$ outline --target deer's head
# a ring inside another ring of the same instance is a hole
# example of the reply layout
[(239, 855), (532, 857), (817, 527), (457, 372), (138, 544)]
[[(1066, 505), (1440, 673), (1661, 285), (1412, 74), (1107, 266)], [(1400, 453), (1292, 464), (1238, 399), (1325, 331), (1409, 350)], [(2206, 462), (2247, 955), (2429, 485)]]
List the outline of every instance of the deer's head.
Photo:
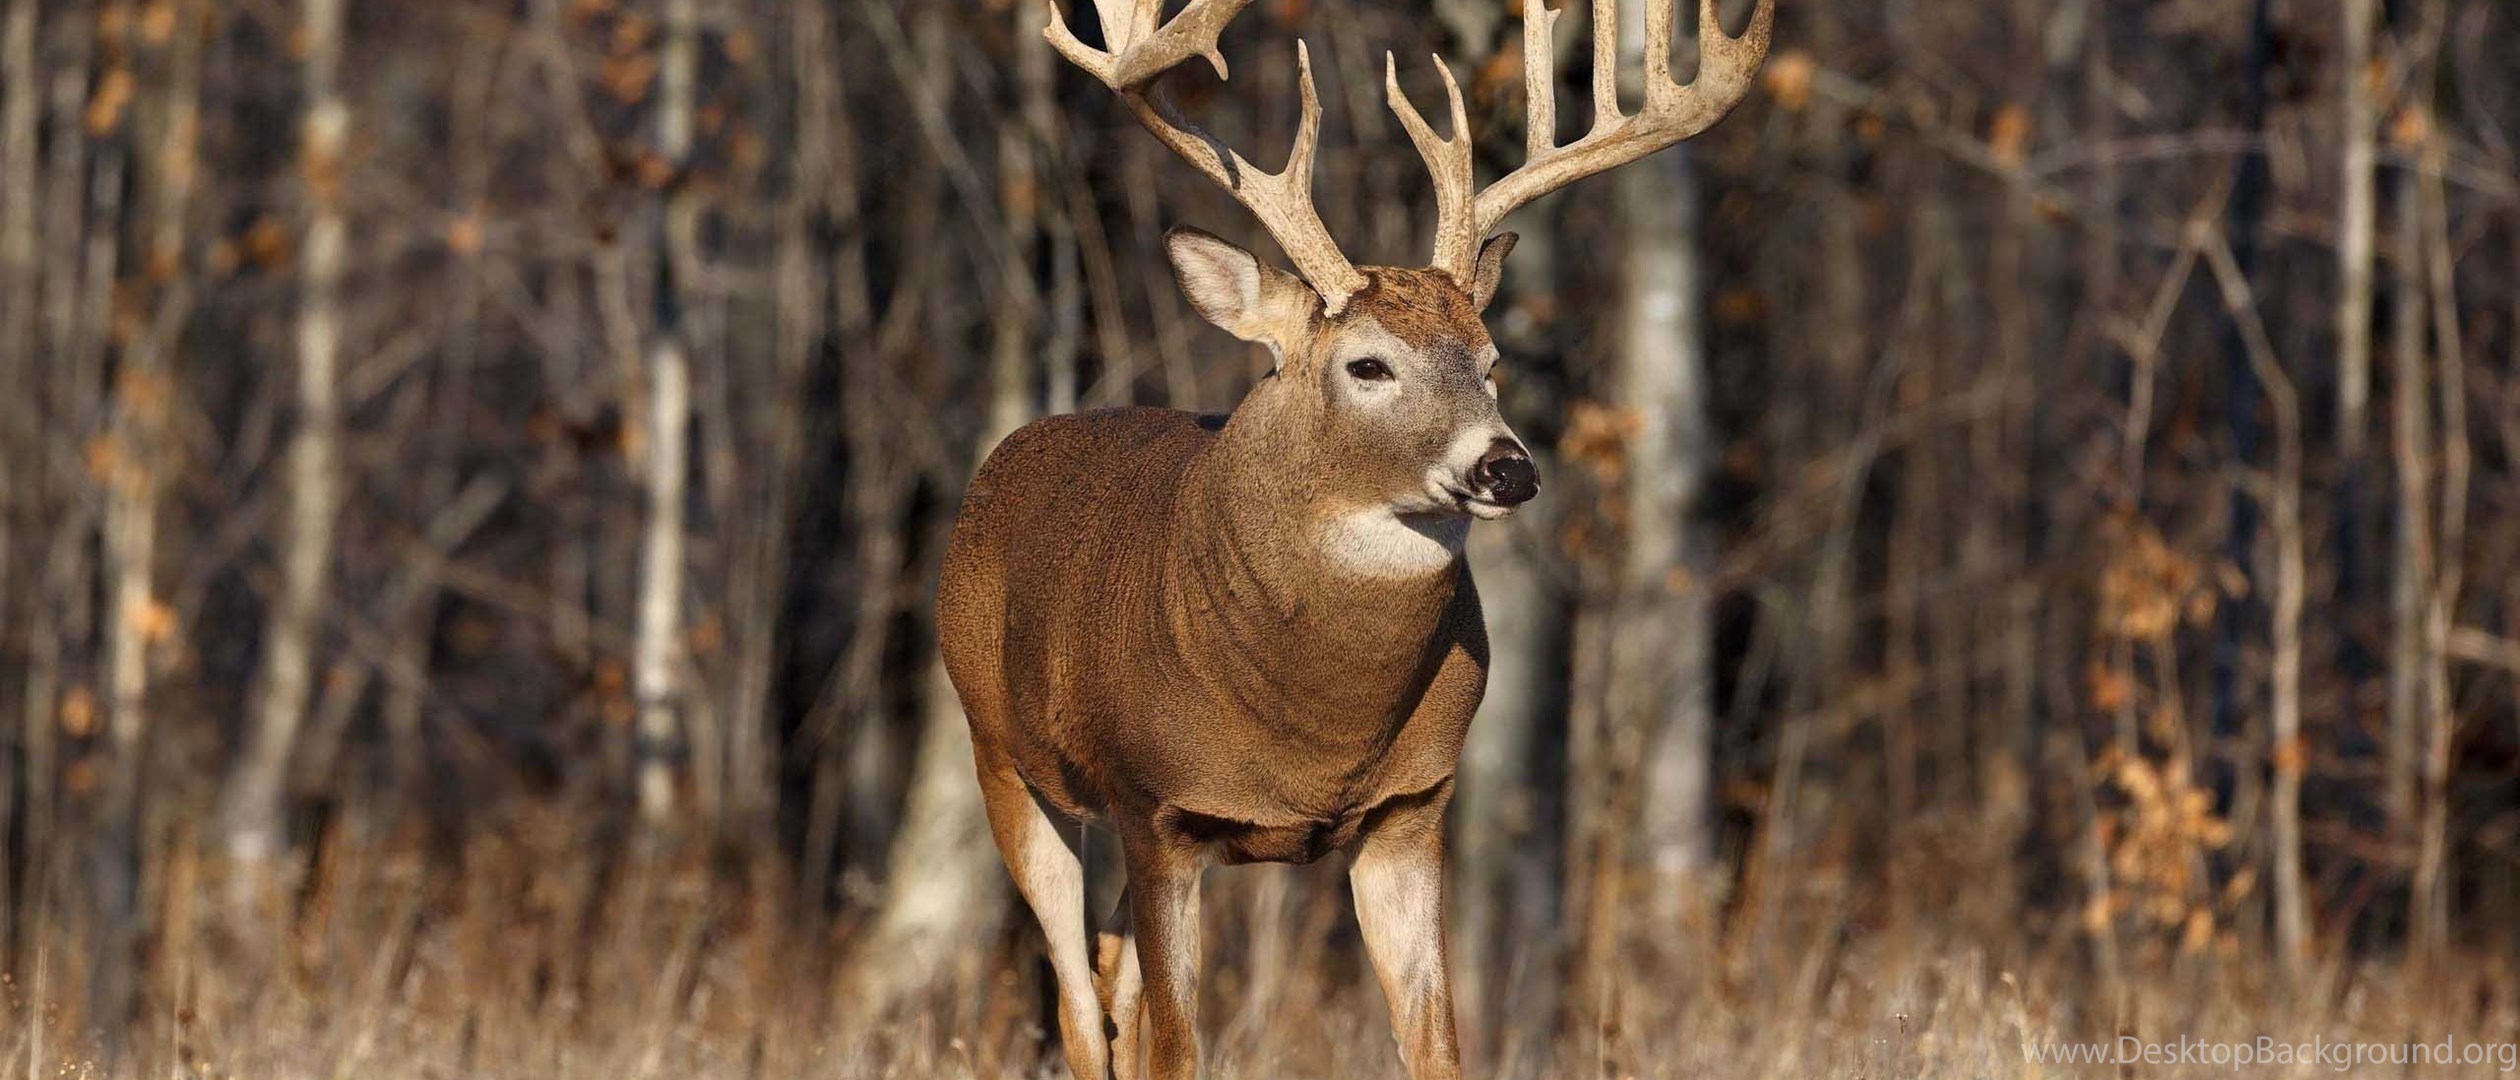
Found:
[(1496, 391), (1498, 352), (1480, 318), (1514, 238), (1508, 233), (1488, 242), (1475, 279), (1465, 284), (1433, 269), (1374, 268), (1335, 315), (1305, 281), (1207, 233), (1182, 227), (1171, 232), (1166, 242), (1180, 285), (1200, 315), (1239, 338), (1268, 347), (1276, 362), (1271, 377), (1255, 389), (1244, 410), (1267, 420), (1302, 453), (1289, 453), (1287, 466), (1310, 469), (1307, 486), (1351, 508), (1380, 508), (1406, 515), (1505, 516), (1538, 493), (1538, 477), (1530, 455), (1499, 414)]
[(1228, 71), (1216, 43), (1227, 23), (1253, 0), (1193, 0), (1167, 20), (1163, 0), (1095, 0), (1109, 48), (1097, 51), (1075, 38), (1054, 9), (1046, 34), (1057, 51), (1114, 90), (1151, 133), (1233, 195), (1270, 231), (1295, 267), (1291, 274), (1209, 234), (1181, 228), (1168, 236), (1169, 252), (1184, 292), (1205, 318), (1236, 336), (1272, 349), (1277, 369), (1251, 400), (1307, 442), (1307, 459), (1336, 468), (1335, 493), (1356, 504), (1407, 516), (1502, 517), (1538, 492), (1537, 471), (1498, 413), (1493, 375), (1498, 353), (1479, 316), (1494, 295), (1514, 236), (1495, 230), (1510, 213), (1546, 192), (1673, 145), (1710, 127), (1743, 98), (1770, 45), (1774, 0), (1758, 0), (1748, 30), (1737, 38), (1722, 31), (1715, 0), (1699, 1), (1700, 75), (1685, 87), (1669, 76), (1674, 0), (1646, 0), (1643, 109), (1631, 116), (1619, 108), (1615, 0), (1595, 0), (1593, 128), (1575, 143), (1557, 146), (1551, 12), (1543, 0), (1523, 0), (1528, 155), (1525, 164), (1482, 189), (1474, 183), (1473, 145), (1462, 94), (1448, 66), (1436, 59), (1448, 95), (1450, 136), (1440, 137), (1399, 88), (1395, 63), (1386, 57), (1386, 92), (1391, 105), (1434, 178), (1439, 212), (1432, 263), (1427, 269), (1357, 268), (1341, 253), (1314, 209), (1310, 188), (1321, 114), (1307, 51), (1297, 47), (1303, 116), (1285, 168), (1267, 174), (1181, 117), (1153, 86), (1158, 76), (1194, 57), (1206, 57), (1221, 79)]

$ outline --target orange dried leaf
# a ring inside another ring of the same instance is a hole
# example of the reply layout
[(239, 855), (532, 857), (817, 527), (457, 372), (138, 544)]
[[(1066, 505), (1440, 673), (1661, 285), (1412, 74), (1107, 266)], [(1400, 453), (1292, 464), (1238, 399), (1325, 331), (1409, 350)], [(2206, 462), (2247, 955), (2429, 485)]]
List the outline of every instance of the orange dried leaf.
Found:
[(450, 221), (445, 230), (445, 243), (449, 250), (456, 254), (468, 256), (479, 253), (483, 245), (483, 227), (477, 211), (470, 211)]
[(90, 100), (84, 118), (86, 129), (91, 135), (100, 136), (108, 135), (118, 130), (133, 93), (133, 78), (128, 68), (118, 67), (109, 68), (101, 77)]
[(1992, 122), (1988, 141), (1990, 153), (1996, 162), (2008, 168), (2018, 168), (2024, 163), (2032, 125), (2030, 114), (2026, 108), (2016, 103), (2006, 105), (1998, 111)]
[(266, 215), (257, 219), (248, 229), (243, 238), (243, 246), (249, 259), (258, 266), (267, 269), (275, 269), (285, 266), (293, 257), (294, 239), (287, 226), (278, 217)]
[(658, 62), (652, 54), (642, 52), (608, 59), (600, 67), (598, 81), (608, 95), (623, 104), (636, 104), (645, 98), (658, 70)]
[(140, 21), (140, 34), (143, 40), (153, 46), (163, 45), (171, 39), (176, 25), (176, 5), (170, 0), (154, 0), (143, 10)]
[(615, 25), (611, 41), (614, 51), (626, 54), (640, 49), (648, 44), (654, 37), (655, 25), (651, 19), (638, 13), (631, 13), (623, 16)]
[(2406, 150), (2420, 149), (2432, 139), (2432, 123), (2428, 112), (2419, 106), (2409, 105), (2399, 110), (2389, 123), (2389, 137), (2393, 145)]
[(2183, 929), (2181, 951), (2186, 954), (2193, 955), (2200, 953), (2210, 946), (2214, 937), (2215, 921), (2211, 911), (2199, 909), (2189, 914)]
[(685, 632), (686, 648), (692, 656), (706, 656), (714, 654), (723, 644), (724, 636), (722, 623), (714, 616), (707, 616), (696, 622)]
[(2298, 735), (2277, 741), (2271, 752), (2272, 764), (2277, 773), (2284, 775), (2300, 775), (2306, 771), (2307, 755), (2304, 741)]
[(2134, 681), (2128, 674), (2112, 665), (2095, 659), (2087, 670), (2086, 679), (2091, 706), (2097, 711), (2112, 712), (2126, 705), (2134, 693)]
[(88, 686), (80, 685), (71, 687), (63, 697), (58, 710), (58, 718), (61, 731), (70, 738), (83, 739), (93, 735), (98, 728), (99, 708), (93, 692)]
[(1798, 112), (1806, 108), (1810, 102), (1817, 69), (1816, 61), (1807, 51), (1790, 49), (1769, 60), (1764, 76), (1768, 91), (1785, 110)]
[(138, 603), (138, 610), (133, 613), (133, 625), (144, 642), (154, 645), (170, 640), (179, 622), (177, 613), (173, 607), (157, 597), (144, 597)]

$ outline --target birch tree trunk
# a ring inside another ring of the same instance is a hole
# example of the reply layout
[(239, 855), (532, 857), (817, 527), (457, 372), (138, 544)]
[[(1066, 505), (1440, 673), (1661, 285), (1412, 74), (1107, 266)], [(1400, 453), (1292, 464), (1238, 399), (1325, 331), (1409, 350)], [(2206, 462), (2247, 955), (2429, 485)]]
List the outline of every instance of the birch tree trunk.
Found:
[(2340, 115), (2343, 170), (2338, 216), (2337, 456), (2344, 471), (2339, 599), (2351, 603), (2361, 595), (2362, 461), (2367, 429), (2371, 378), (2374, 259), (2377, 216), (2377, 116), (2373, 40), (2379, 0), (2342, 0)]
[[(287, 766), (308, 706), (340, 498), (339, 291), (345, 263), (344, 156), (351, 117), (338, 89), (344, 26), (343, 0), (301, 0), (303, 113), (300, 172), (305, 223), (296, 342), (298, 422), (288, 458), (286, 518), (280, 544), (281, 580), (264, 631), (259, 707), (227, 791), (222, 823), (227, 855), (239, 864), (239, 888), (259, 888), (268, 882), (269, 864), (285, 847), (283, 807)], [(239, 900), (261, 899), (241, 892)]]
[(1694, 909), (1710, 857), (1712, 674), (1704, 561), (1690, 524), (1710, 446), (1703, 392), (1704, 348), (1694, 166), (1685, 147), (1630, 166), (1614, 176), (1627, 245), (1613, 393), (1637, 424), (1627, 459), (1627, 542), (1619, 577), (1608, 691), (1613, 725), (1632, 726), (1647, 739), (1640, 767), (1642, 817), (1638, 827), (1650, 876), (1646, 912), (1651, 935), (1668, 935)]
[(141, 835), (152, 646), (169, 628), (154, 587), (160, 494), (167, 470), (166, 429), (171, 396), (170, 356), (180, 335), (190, 300), (184, 280), (185, 226), (194, 186), (203, 7), (187, 2), (176, 9), (173, 29), (161, 47), (142, 50), (141, 34), (126, 43), (155, 76), (145, 83), (147, 98), (127, 126), (129, 142), (138, 159), (142, 207), (133, 224), (144, 284), (124, 286), (148, 311), (146, 328), (122, 341), (111, 381), (107, 466), (101, 471), (104, 508), (105, 644), (111, 771), (101, 809), (100, 836), (92, 848), (101, 934), (93, 1020), (111, 1029), (127, 1014), (136, 991), (141, 883), (144, 876)]
[(135, 747), (145, 729), (151, 643), (166, 631), (153, 580), (158, 534), (158, 498), (168, 464), (163, 443), (171, 393), (170, 355), (178, 341), (190, 300), (181, 277), (186, 256), (186, 222), (195, 186), (202, 7), (184, 3), (163, 57), (165, 80), (136, 139), (149, 188), (139, 247), (154, 303), (149, 326), (124, 349), (113, 382), (112, 442), (117, 467), (107, 476), (105, 531), (110, 600), (107, 612), (108, 700), (118, 743)]
[(692, 407), (689, 357), (683, 336), (679, 265), (693, 231), (696, 207), (679, 174), (688, 166), (692, 144), (696, 74), (697, 0), (667, 0), (664, 35), (659, 57), (658, 150), (676, 174), (656, 235), (655, 336), (649, 357), (644, 475), (645, 501), (634, 662), (634, 687), (637, 700), (636, 791), (640, 819), (653, 832), (665, 830), (676, 811), (675, 763), (681, 752), (682, 626), (688, 438)]

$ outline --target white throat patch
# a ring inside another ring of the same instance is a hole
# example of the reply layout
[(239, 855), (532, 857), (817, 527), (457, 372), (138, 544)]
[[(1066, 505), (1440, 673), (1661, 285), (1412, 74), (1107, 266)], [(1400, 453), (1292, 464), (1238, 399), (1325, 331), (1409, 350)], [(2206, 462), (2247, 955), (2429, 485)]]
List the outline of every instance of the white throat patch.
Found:
[(1333, 563), (1361, 576), (1384, 578), (1416, 577), (1444, 569), (1462, 552), (1469, 525), (1468, 518), (1419, 516), (1406, 518), (1388, 507), (1356, 511), (1330, 519), (1322, 529), (1320, 542)]

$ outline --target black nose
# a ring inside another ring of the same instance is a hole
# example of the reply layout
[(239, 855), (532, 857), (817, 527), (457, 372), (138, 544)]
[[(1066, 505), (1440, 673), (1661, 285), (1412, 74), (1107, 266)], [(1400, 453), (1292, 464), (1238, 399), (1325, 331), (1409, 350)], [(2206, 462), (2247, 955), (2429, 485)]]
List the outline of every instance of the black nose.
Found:
[(1518, 506), (1534, 498), (1539, 490), (1539, 477), (1533, 460), (1520, 444), (1509, 439), (1498, 439), (1477, 463), (1474, 479), (1492, 501), (1507, 506)]

